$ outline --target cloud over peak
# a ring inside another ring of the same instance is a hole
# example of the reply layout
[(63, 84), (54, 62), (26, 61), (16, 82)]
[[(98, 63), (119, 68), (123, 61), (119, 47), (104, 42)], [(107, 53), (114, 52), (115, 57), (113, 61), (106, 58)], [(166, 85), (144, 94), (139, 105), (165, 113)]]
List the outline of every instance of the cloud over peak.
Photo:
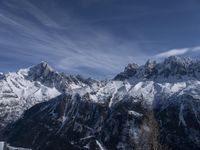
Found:
[(154, 56), (157, 58), (162, 58), (172, 56), (178, 55), (182, 55), (188, 52), (189, 50), (189, 48), (183, 48), (181, 49), (174, 49), (163, 52), (156, 55)]
[(165, 58), (171, 56), (175, 56), (187, 54), (187, 53), (200, 52), (200, 46), (196, 46), (198, 47), (187, 48), (173, 49), (154, 55), (156, 56), (153, 57), (158, 58)]

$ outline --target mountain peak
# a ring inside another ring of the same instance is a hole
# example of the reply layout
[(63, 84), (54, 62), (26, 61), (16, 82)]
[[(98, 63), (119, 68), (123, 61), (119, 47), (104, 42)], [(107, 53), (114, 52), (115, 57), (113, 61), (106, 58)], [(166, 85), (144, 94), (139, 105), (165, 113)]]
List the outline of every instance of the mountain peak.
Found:
[(147, 60), (147, 61), (144, 66), (146, 67), (144, 68), (154, 68), (156, 65), (156, 61), (154, 60), (149, 60), (151, 59)]
[(128, 79), (132, 77), (148, 79), (163, 78), (167, 78), (170, 76), (174, 77), (175, 78), (180, 78), (180, 79), (184, 76), (188, 76), (197, 78), (199, 77), (199, 73), (198, 70), (200, 70), (200, 61), (195, 61), (188, 57), (171, 56), (161, 61), (163, 62), (156, 63), (156, 61), (150, 60), (147, 61), (144, 65), (140, 66), (134, 64), (130, 64), (126, 67), (125, 67), (124, 71), (117, 75), (114, 79), (115, 80), (123, 80)]
[(134, 63), (130, 64), (128, 64), (125, 68), (123, 72), (122, 72), (116, 76), (115, 76), (114, 80), (122, 80), (126, 79), (135, 75), (139, 67), (139, 65)]
[(164, 60), (164, 64), (183, 64), (188, 65), (186, 64), (190, 64), (194, 61), (189, 57), (183, 57), (175, 56), (171, 56), (169, 57)]
[(32, 68), (39, 69), (43, 69), (51, 71), (53, 71), (53, 69), (47, 62), (43, 61), (41, 63), (37, 64), (37, 65), (32, 67)]
[(124, 71), (128, 71), (131, 70), (136, 69), (140, 66), (139, 65), (135, 63), (130, 63), (132, 64), (128, 64), (125, 68)]
[(46, 62), (42, 61), (42, 62), (30, 68), (29, 69), (27, 77), (29, 80), (38, 81), (48, 87), (54, 87), (60, 91), (64, 91), (67, 89), (75, 88), (83, 85), (84, 84), (89, 84), (89, 82), (93, 82), (94, 81), (87, 80), (82, 78), (82, 79), (75, 77), (77, 76), (70, 75), (68, 76), (63, 73), (60, 73), (56, 71)]
[(29, 68), (28, 76), (32, 78), (34, 80), (38, 80), (45, 79), (51, 76), (56, 73), (50, 65), (46, 62), (42, 61), (42, 62), (36, 65)]

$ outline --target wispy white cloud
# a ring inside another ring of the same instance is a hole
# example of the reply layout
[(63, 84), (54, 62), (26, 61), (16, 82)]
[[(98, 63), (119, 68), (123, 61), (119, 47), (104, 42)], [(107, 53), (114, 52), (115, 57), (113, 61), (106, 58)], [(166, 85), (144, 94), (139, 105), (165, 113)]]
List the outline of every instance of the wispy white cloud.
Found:
[(157, 58), (163, 58), (171, 56), (174, 56), (183, 55), (187, 53), (196, 52), (200, 52), (200, 46), (196, 46), (198, 47), (186, 48), (174, 49), (163, 52), (155, 55), (154, 57)]
[(200, 52), (200, 46), (192, 48), (192, 51), (195, 52)]
[[(134, 32), (133, 36), (138, 36), (138, 38), (129, 38), (130, 34), (126, 40), (113, 34), (113, 33), (98, 26), (92, 25), (109, 21), (120, 21), (122, 22), (131, 19), (136, 19), (139, 17), (143, 17), (147, 15), (152, 15), (163, 12), (158, 12), (146, 13), (146, 11), (137, 16), (127, 16), (122, 14), (122, 16), (115, 15), (113, 16), (95, 17), (92, 19), (86, 17), (78, 18), (73, 15), (75, 14), (70, 14), (67, 9), (57, 8), (56, 4), (50, 5), (49, 3), (43, 7), (35, 5), (35, 1), (25, 0), (3, 0), (0, 7), (0, 56), (2, 64), (5, 60), (9, 62), (17, 62), (22, 60), (26, 63), (33, 64), (43, 60), (48, 62), (55, 67), (63, 71), (70, 73), (78, 73), (90, 76), (93, 69), (96, 71), (96, 76), (102, 76), (111, 74), (115, 74), (121, 71), (127, 63), (135, 62), (142, 63), (149, 58), (153, 57), (147, 49), (143, 51), (141, 47), (146, 42), (150, 43), (155, 42), (140, 35), (140, 31), (138, 30)], [(191, 48), (175, 49), (160, 53), (155, 56), (158, 58), (167, 57), (173, 55), (182, 55), (191, 52), (196, 52), (200, 51), (200, 47)], [(93, 1), (85, 2), (87, 7), (93, 5)], [(41, 4), (47, 2), (43, 0)], [(96, 2), (100, 2), (100, 0), (95, 0)], [(163, 13), (169, 13), (164, 11)]]
[(183, 48), (181, 49), (174, 49), (160, 53), (156, 55), (155, 56), (155, 57), (160, 58), (172, 56), (177, 55), (182, 55), (188, 52), (189, 50), (189, 48)]
[[(122, 70), (124, 66), (128, 63), (143, 60), (147, 57), (141, 50), (137, 42), (131, 41), (124, 41), (101, 29), (93, 28), (86, 24), (77, 24), (77, 20), (75, 21), (65, 14), (65, 24), (58, 23), (56, 20), (58, 17), (51, 16), (51, 18), (44, 12), (28, 1), (23, 0), (19, 1), (9, 0), (4, 2), (9, 8), (14, 10), (22, 7), (19, 12), (25, 16), (22, 17), (16, 13), (5, 10), (1, 10), (0, 19), (0, 24), (2, 27), (0, 30), (0, 44), (1, 48), (0, 53), (1, 57), (3, 57), (15, 60), (22, 60), (31, 63), (37, 63), (43, 60), (48, 62), (57, 68), (72, 73), (81, 73), (89, 76), (90, 72), (87, 70), (78, 70), (78, 68), (86, 68), (98, 70), (104, 75), (114, 74)], [(29, 19), (25, 18), (28, 11), (29, 12)], [(30, 18), (34, 18), (32, 21)], [(70, 24), (70, 26), (66, 25)]]

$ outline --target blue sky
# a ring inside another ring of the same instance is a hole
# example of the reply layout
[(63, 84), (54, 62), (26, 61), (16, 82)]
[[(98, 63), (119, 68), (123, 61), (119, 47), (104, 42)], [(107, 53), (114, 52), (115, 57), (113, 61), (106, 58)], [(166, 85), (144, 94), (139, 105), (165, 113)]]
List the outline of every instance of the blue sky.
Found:
[(90, 76), (96, 78), (109, 78), (121, 71), (129, 63), (135, 62), (143, 65), (147, 59), (151, 59), (160, 60), (171, 55), (177, 55), (188, 56), (198, 58), (200, 55), (200, 0), (0, 0), (0, 72), (16, 71), (15, 70), (33, 65), (43, 61), (47, 62), (58, 71), (63, 71), (69, 74), (81, 74), (85, 76)]

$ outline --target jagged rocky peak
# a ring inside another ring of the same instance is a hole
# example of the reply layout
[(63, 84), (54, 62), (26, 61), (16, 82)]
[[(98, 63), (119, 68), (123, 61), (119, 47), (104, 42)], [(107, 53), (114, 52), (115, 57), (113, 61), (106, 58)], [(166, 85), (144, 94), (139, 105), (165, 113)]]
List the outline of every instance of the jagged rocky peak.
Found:
[(162, 61), (162, 62), (157, 63), (156, 61), (152, 60), (148, 60), (145, 64), (145, 65), (138, 66), (137, 64), (130, 64), (126, 67), (124, 71), (117, 75), (114, 79), (115, 80), (124, 80), (129, 79), (133, 77), (140, 79), (142, 78), (147, 79), (166, 78), (172, 77), (179, 78), (179, 79), (185, 76), (188, 76), (198, 78), (200, 73), (200, 61), (196, 60), (192, 60), (191, 58), (187, 57), (170, 56)]
[(175, 56), (171, 56), (169, 57), (164, 60), (164, 64), (166, 65), (170, 64), (171, 65), (179, 64), (183, 66), (188, 66), (192, 64), (193, 62), (193, 60), (189, 57), (181, 57)]
[[(91, 79), (85, 79), (79, 75), (70, 77), (52, 70), (47, 64), (43, 63), (27, 69), (21, 70), (22, 74), (32, 70), (39, 71), (32, 76), (39, 77), (34, 80), (28, 80), (21, 74), (15, 73), (9, 75), (7, 80), (2, 80), (1, 96), (4, 100), (0, 104), (0, 125), (5, 129), (4, 136), (10, 145), (22, 147), (29, 147), (40, 150), (59, 149), (81, 149), (97, 149), (120, 150), (141, 149), (149, 150), (153, 148), (166, 150), (165, 146), (173, 150), (177, 150), (200, 149), (200, 95), (200, 61), (193, 60), (186, 58), (172, 56), (160, 62), (148, 60), (144, 65), (130, 64), (125, 68), (123, 72), (116, 76), (116, 80), (121, 80), (124, 82), (111, 80), (99, 81), (95, 81)], [(187, 78), (179, 80), (178, 76)], [(17, 122), (13, 123), (16, 119), (20, 119)], [(11, 122), (6, 128), (4, 126)], [(25, 110), (25, 114), (21, 115)], [(196, 74), (196, 77), (191, 76)]]
[(19, 118), (23, 111), (40, 102), (46, 101), (62, 93), (67, 92), (72, 92), (72, 90), (78, 89), (92, 84), (94, 80), (90, 79), (85, 79), (80, 77), (72, 76), (68, 76), (63, 73), (60, 73), (54, 70), (46, 62), (42, 62), (38, 64), (29, 68), (21, 69), (16, 72), (11, 72), (3, 74), (2, 72), (0, 75), (0, 130), (5, 127), (8, 123), (12, 122)]
[(92, 85), (94, 83), (99, 82), (97, 80), (90, 78), (92, 77), (86, 78), (84, 77), (78, 74), (79, 75), (76, 75), (77, 80), (83, 83), (88, 85)]
[(197, 62), (199, 61), (194, 61), (190, 58), (188, 57), (184, 57), (172, 56), (167, 58), (161, 63), (160, 63), (158, 68), (159, 70), (159, 74), (165, 76), (163, 77), (175, 76), (179, 78), (180, 78), (187, 75), (188, 76), (193, 76), (193, 77), (197, 75), (195, 72), (196, 72), (194, 66), (196, 66), (195, 64), (199, 63)]
[(139, 65), (135, 63), (131, 63), (133, 64), (129, 64), (125, 67), (124, 71), (130, 71), (138, 69)]
[(60, 90), (60, 91), (64, 91), (67, 89), (72, 88), (76, 88), (91, 84), (95, 81), (91, 79), (85, 79), (85, 78), (80, 76), (80, 75), (75, 76), (73, 75), (66, 75), (65, 73), (61, 73), (54, 70), (50, 65), (45, 62), (42, 62), (37, 65), (30, 68), (28, 72), (28, 76), (27, 77), (29, 80), (38, 81), (45, 85), (46, 86), (50, 87), (54, 87)]
[(156, 61), (154, 60), (149, 60), (151, 59), (147, 60), (146, 65), (145, 63), (145, 68), (150, 68), (151, 69), (155, 67), (156, 65)]
[(152, 60), (148, 60), (144, 66), (143, 68), (144, 72), (143, 73), (145, 78), (151, 78), (151, 77), (156, 75), (157, 73), (156, 65), (157, 65), (156, 61)]
[(29, 73), (33, 75), (34, 74), (36, 76), (41, 76), (46, 77), (53, 72), (54, 72), (54, 71), (50, 65), (43, 61), (44, 62), (42, 62), (35, 66), (31, 67)]
[(40, 82), (46, 86), (51, 87), (55, 87), (60, 89), (61, 84), (63, 84), (63, 82), (60, 82), (64, 80), (64, 76), (66, 75), (59, 73), (53, 69), (50, 65), (43, 61), (43, 62), (40, 63), (34, 66), (30, 67), (28, 71), (27, 78), (29, 80), (35, 81), (39, 81)]
[(125, 68), (123, 72), (122, 72), (116, 76), (115, 76), (114, 80), (124, 80), (129, 78), (135, 75), (136, 74), (139, 67), (139, 65), (135, 63), (131, 63), (133, 64), (128, 64)]

